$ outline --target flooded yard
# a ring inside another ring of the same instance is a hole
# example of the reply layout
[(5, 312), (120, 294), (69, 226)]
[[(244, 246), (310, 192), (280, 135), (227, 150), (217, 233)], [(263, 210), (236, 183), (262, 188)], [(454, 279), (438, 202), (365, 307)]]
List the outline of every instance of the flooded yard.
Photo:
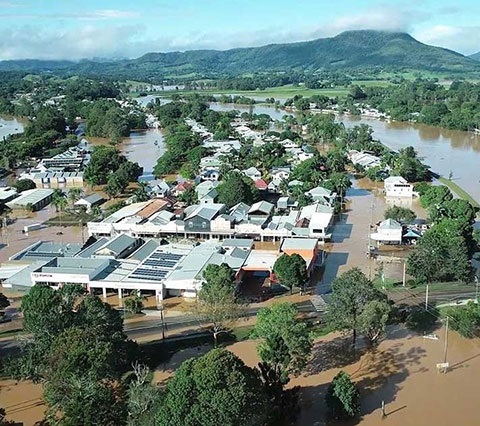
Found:
[[(346, 211), (337, 220), (333, 229), (332, 241), (324, 247), (328, 252), (325, 264), (325, 269), (322, 279), (317, 286), (317, 293), (329, 293), (331, 282), (340, 274), (354, 267), (358, 267), (368, 276), (373, 278), (379, 263), (366, 257), (369, 245), (373, 245), (369, 238), (372, 225), (384, 219), (384, 213), (387, 208), (394, 203), (398, 204), (398, 200), (387, 200), (383, 193), (383, 184), (375, 184), (365, 179), (353, 179), (353, 184), (346, 194), (347, 202)], [(402, 206), (412, 209), (419, 218), (426, 218), (426, 212), (420, 205), (419, 200), (414, 198), (411, 202), (402, 201)], [(393, 264), (388, 267), (396, 269), (391, 271), (391, 275), (401, 277), (403, 265), (399, 264)]]

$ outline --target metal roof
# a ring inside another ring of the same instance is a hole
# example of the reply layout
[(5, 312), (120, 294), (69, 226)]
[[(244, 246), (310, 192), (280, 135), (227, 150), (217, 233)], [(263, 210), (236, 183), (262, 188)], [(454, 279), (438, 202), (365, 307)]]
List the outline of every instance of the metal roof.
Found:
[(49, 197), (53, 194), (53, 190), (49, 189), (33, 189), (27, 190), (22, 192), (19, 197), (7, 203), (7, 206), (17, 206), (15, 205), (24, 206), (30, 204), (34, 205)]
[(110, 251), (115, 254), (118, 255), (130, 247), (136, 242), (136, 238), (130, 236), (125, 234), (121, 234), (96, 251), (97, 254), (100, 251), (105, 249)]

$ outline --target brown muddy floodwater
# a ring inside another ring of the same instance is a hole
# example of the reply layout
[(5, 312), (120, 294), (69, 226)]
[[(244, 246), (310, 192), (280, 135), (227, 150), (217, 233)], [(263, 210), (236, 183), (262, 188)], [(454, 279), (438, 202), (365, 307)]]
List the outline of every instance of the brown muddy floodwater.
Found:
[(149, 129), (148, 130), (132, 131), (129, 137), (124, 139), (122, 143), (119, 147), (120, 151), (125, 155), (127, 159), (133, 162), (136, 162), (144, 168), (143, 175), (139, 180), (149, 180), (153, 179), (153, 169), (158, 159), (162, 156), (165, 151), (164, 135), (160, 129)]
[[(436, 330), (438, 340), (425, 339), (396, 325), (388, 330), (387, 339), (381, 342), (377, 348), (369, 349), (359, 340), (355, 354), (350, 351), (350, 339), (334, 333), (315, 341), (312, 357), (304, 374), (291, 380), (289, 386), (301, 386), (301, 414), (297, 424), (303, 426), (315, 426), (326, 425), (324, 414), (326, 409), (324, 399), (328, 386), (340, 369), (349, 373), (361, 391), (361, 418), (354, 422), (334, 423), (338, 425), (350, 425), (359, 424), (367, 426), (387, 425), (394, 426), (430, 426), (451, 426), (455, 425), (472, 426), (480, 424), (480, 413), (477, 402), (480, 382), (474, 378), (480, 373), (480, 339), (468, 340), (450, 331), (447, 359), (451, 367), (449, 372), (441, 374), (437, 371), (436, 364), (444, 361), (444, 329)], [(159, 367), (154, 376), (154, 382), (164, 382), (184, 360), (202, 355), (210, 349), (208, 345), (178, 351), (165, 366)], [(255, 367), (259, 360), (256, 350), (256, 341), (248, 340), (227, 347), (249, 366)], [(386, 417), (382, 418), (380, 410), (382, 399), (386, 407)]]
[[(374, 278), (378, 265), (378, 261), (367, 258), (367, 252), (369, 244), (374, 245), (369, 239), (369, 235), (372, 231), (371, 226), (384, 219), (384, 213), (387, 208), (394, 204), (409, 208), (415, 212), (418, 218), (426, 218), (427, 214), (420, 204), (418, 199), (409, 200), (399, 199), (386, 199), (383, 193), (383, 184), (379, 183), (375, 184), (368, 179), (352, 179), (352, 186), (346, 194), (347, 202), (346, 211), (337, 220), (333, 228), (332, 243), (325, 246), (327, 254), (324, 273), (322, 279), (317, 286), (317, 293), (328, 293), (331, 283), (336, 276), (354, 267), (359, 267), (367, 276)], [(403, 264), (399, 263), (386, 265), (385, 276), (391, 278), (401, 278), (403, 271)]]
[(24, 125), (20, 119), (13, 117), (8, 116), (0, 115), (0, 140), (3, 140), (3, 138), (8, 136), (14, 134), (22, 133), (24, 129)]

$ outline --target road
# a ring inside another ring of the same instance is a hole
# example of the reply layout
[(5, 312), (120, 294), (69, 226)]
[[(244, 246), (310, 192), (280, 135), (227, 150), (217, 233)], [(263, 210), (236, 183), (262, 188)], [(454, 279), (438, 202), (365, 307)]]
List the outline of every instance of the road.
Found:
[[(136, 339), (154, 336), (161, 336), (162, 332), (162, 323), (160, 319), (139, 321), (134, 323), (126, 324), (124, 328), (126, 333), (130, 339)], [(206, 325), (188, 315), (181, 316), (169, 317), (165, 318), (165, 329), (169, 331), (184, 328)], [(295, 304), (299, 312), (306, 313), (316, 313), (317, 311), (310, 301), (300, 302)], [(248, 308), (243, 318), (250, 318), (256, 316), (260, 308)]]

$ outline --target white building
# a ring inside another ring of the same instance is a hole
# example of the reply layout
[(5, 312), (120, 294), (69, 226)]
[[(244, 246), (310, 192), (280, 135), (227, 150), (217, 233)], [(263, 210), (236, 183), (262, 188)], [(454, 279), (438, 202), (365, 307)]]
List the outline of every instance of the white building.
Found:
[(403, 229), (400, 223), (392, 219), (386, 219), (380, 223), (375, 233), (370, 234), (370, 239), (377, 241), (378, 244), (384, 243), (387, 244), (401, 244), (402, 240), (402, 233)]
[(387, 197), (407, 197), (412, 198), (413, 194), (413, 185), (408, 183), (407, 180), (400, 176), (391, 176), (384, 180), (384, 185), (385, 193)]

